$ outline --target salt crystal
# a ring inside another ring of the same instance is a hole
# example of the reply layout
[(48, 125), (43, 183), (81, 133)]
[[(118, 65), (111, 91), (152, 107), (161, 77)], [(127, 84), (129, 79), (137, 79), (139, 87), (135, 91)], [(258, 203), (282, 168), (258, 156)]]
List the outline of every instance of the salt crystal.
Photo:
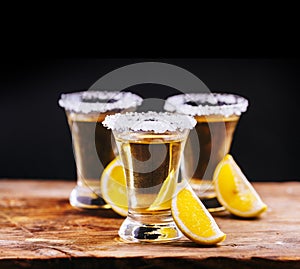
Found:
[(142, 98), (135, 94), (129, 92), (107, 91), (83, 91), (81, 92), (77, 92), (65, 94), (61, 94), (61, 98), (59, 101), (59, 105), (69, 111), (80, 113), (85, 113), (98, 112), (100, 113), (117, 109), (127, 109), (133, 107), (139, 106), (142, 102)]
[[(241, 113), (246, 111), (248, 106), (248, 100), (243, 97), (237, 95), (224, 93), (192, 93), (188, 94), (182, 94), (169, 97), (165, 102), (164, 109), (170, 112), (176, 112), (188, 115), (195, 116), (221, 115), (228, 117), (232, 115), (241, 115)], [(189, 102), (195, 103), (196, 105), (189, 104)]]
[(134, 131), (132, 132), (141, 131), (152, 131), (155, 133), (163, 133), (168, 131), (173, 132), (178, 131), (182, 131), (186, 129), (192, 129), (196, 124), (196, 120), (190, 116), (177, 114), (173, 113), (163, 112), (156, 112), (150, 111), (148, 112), (143, 112), (139, 113), (135, 112), (130, 112), (123, 114), (118, 113), (114, 115), (110, 115), (106, 117), (102, 124), (109, 129), (111, 129), (119, 132)]

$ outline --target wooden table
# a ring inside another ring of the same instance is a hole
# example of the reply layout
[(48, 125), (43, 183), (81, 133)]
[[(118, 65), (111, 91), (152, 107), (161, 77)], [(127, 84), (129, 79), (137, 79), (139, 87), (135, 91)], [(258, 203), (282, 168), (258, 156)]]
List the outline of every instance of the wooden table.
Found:
[(117, 235), (118, 229), (123, 220), (110, 210), (102, 211), (80, 211), (73, 208), (69, 205), (68, 196), (75, 183), (66, 181), (0, 180), (0, 268), (80, 268), (159, 268), (291, 268), (300, 268), (300, 182), (274, 183), (255, 183), (255, 187), (265, 202), (269, 205), (269, 209), (260, 219), (246, 220), (235, 218), (226, 212), (215, 214), (215, 218), (221, 229), (227, 234), (227, 238), (220, 246), (208, 247), (199, 246), (185, 238), (173, 243), (159, 244), (149, 244), (125, 243), (120, 241)]

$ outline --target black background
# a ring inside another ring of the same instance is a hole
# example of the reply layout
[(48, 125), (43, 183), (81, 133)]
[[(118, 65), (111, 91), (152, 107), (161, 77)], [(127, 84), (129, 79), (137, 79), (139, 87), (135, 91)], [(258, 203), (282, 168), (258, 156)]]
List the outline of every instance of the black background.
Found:
[[(59, 106), (57, 102), (61, 93), (80, 90), (88, 88), (103, 75), (119, 67), (136, 62), (153, 61), (163, 62), (177, 65), (195, 74), (208, 86), (211, 91), (226, 92), (231, 92), (245, 96), (249, 99), (250, 105), (247, 112), (243, 114), (237, 128), (231, 150), (232, 154), (248, 178), (253, 181), (259, 181), (300, 180), (299, 163), (298, 153), (300, 149), (299, 134), (298, 130), (299, 118), (300, 62), (298, 58), (283, 58), (189, 58), (171, 59), (157, 58), (153, 59), (127, 58), (114, 59), (110, 58), (84, 58), (6, 59), (1, 62), (0, 87), (1, 91), (0, 102), (1, 123), (0, 142), (0, 178), (29, 178), (72, 179), (76, 178), (70, 134), (64, 112)], [(171, 90), (166, 87), (155, 85), (142, 85), (134, 89), (147, 97), (153, 97), (153, 93), (161, 99), (171, 94)]]

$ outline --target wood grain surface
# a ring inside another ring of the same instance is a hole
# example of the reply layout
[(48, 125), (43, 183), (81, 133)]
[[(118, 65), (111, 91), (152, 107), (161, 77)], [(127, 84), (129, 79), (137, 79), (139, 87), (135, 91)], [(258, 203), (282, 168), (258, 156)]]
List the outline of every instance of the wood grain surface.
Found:
[(218, 246), (204, 247), (196, 244), (185, 238), (173, 243), (153, 244), (123, 243), (117, 236), (118, 229), (123, 219), (110, 210), (94, 211), (81, 211), (73, 208), (69, 205), (68, 196), (75, 183), (64, 181), (36, 180), (9, 180), (1, 179), (0, 184), (0, 268), (96, 268), (267, 268), (300, 268), (300, 182), (272, 183), (255, 183), (254, 186), (269, 207), (268, 211), (259, 219), (244, 220), (233, 217), (227, 212), (213, 214), (220, 228), (227, 234), (226, 240)]

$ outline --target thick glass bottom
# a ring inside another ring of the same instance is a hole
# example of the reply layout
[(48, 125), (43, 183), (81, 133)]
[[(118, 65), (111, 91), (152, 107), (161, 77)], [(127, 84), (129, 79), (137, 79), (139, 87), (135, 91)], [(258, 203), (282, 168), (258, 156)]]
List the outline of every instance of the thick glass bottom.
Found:
[(134, 215), (129, 213), (127, 217), (122, 224), (119, 230), (119, 235), (124, 241), (131, 242), (156, 243), (162, 243), (174, 241), (180, 239), (183, 235), (179, 230), (171, 217), (171, 213), (167, 214), (153, 215), (149, 214), (138, 214), (134, 213)]
[(110, 205), (106, 204), (106, 202), (98, 195), (89, 188), (87, 187), (82, 187), (77, 185), (72, 191), (69, 198), (70, 204), (74, 207), (82, 209), (110, 209), (111, 207)]
[(200, 199), (205, 206), (208, 210), (208, 211), (212, 213), (215, 212), (220, 212), (225, 210), (225, 209), (219, 202), (216, 197), (208, 199), (200, 198)]
[(219, 202), (216, 196), (215, 190), (214, 189), (213, 182), (209, 180), (198, 180), (192, 179), (191, 181), (191, 185), (196, 194), (207, 208), (209, 212), (217, 212), (224, 211), (225, 209)]

